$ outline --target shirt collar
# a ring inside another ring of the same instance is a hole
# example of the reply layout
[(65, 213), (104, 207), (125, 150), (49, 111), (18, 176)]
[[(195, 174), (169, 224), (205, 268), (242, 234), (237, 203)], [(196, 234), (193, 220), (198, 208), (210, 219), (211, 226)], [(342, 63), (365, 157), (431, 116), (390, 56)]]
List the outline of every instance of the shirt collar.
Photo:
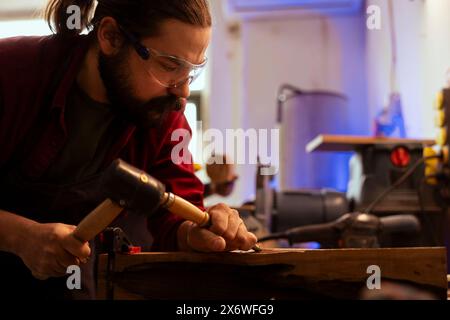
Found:
[(88, 35), (75, 36), (77, 37), (70, 38), (66, 41), (71, 41), (73, 49), (69, 53), (67, 58), (64, 63), (61, 67), (65, 69), (59, 85), (56, 90), (52, 103), (52, 108), (59, 108), (63, 109), (66, 104), (66, 99), (71, 88), (76, 78), (79, 71), (84, 58), (89, 48), (91, 37)]

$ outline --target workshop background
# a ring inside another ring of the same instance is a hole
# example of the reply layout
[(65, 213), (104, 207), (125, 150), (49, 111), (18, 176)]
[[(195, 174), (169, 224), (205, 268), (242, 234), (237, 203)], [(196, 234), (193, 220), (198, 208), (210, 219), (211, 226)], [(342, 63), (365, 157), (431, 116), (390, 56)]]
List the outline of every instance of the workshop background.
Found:
[[(361, 276), (360, 263), (380, 264), (389, 272), (386, 277), (418, 284), (434, 290), (435, 296), (423, 296), (418, 291), (399, 298), (447, 298), (450, 265), (445, 263), (450, 257), (443, 247), (450, 244), (449, 220), (450, 188), (450, 47), (450, 0), (209, 0), (213, 17), (213, 37), (207, 53), (209, 61), (205, 72), (191, 86), (191, 96), (185, 112), (194, 134), (190, 145), (198, 175), (206, 185), (213, 175), (226, 176), (224, 196), (214, 195), (206, 198), (206, 207), (221, 201), (239, 210), (249, 230), (255, 233), (263, 249), (281, 250), (286, 247), (341, 249), (415, 247), (388, 251), (331, 252), (312, 250), (291, 261), (289, 255), (275, 257), (303, 266), (295, 269), (302, 285), (306, 270), (312, 278), (325, 276), (331, 287), (312, 282), (315, 291), (330, 291), (338, 297), (372, 299), (380, 299), (411, 291), (407, 288), (387, 285), (387, 296), (367, 296), (340, 286), (350, 271), (361, 283), (365, 282), (366, 268)], [(256, 163), (256, 154), (248, 155), (249, 146), (235, 151), (246, 153), (247, 164), (208, 168), (203, 133), (210, 129), (220, 130), (225, 138), (229, 129), (258, 130), (280, 129), (279, 172), (273, 176), (257, 175), (261, 166)], [(0, 37), (50, 35), (51, 31), (39, 13), (48, 0), (0, 0)], [(192, 297), (191, 286), (164, 285), (165, 281), (182, 282), (168, 271), (162, 286), (144, 286), (142, 297)], [(132, 242), (125, 242), (127, 230), (116, 237), (110, 236), (111, 248), (122, 248), (123, 243), (132, 243), (146, 250), (151, 241), (142, 217), (131, 215), (125, 219), (132, 226), (136, 218), (142, 229), (128, 233)], [(218, 284), (241, 290), (242, 297), (248, 292), (255, 297), (272, 297), (273, 287), (266, 292), (250, 282), (237, 280), (232, 270), (228, 276), (218, 269), (225, 280)], [(100, 260), (100, 293), (110, 298), (109, 256), (103, 255)], [(198, 299), (204, 291), (213, 298), (223, 298), (221, 290), (210, 290), (217, 278), (213, 273), (198, 285)], [(123, 255), (116, 265), (133, 264), (133, 257)], [(180, 257), (169, 255), (165, 258), (171, 263)], [(242, 255), (245, 266), (252, 256)], [(411, 140), (379, 139), (379, 136)], [(291, 286), (298, 286), (288, 274)], [(303, 267), (313, 260), (311, 269)], [(247, 283), (248, 291), (242, 289), (242, 283)], [(328, 142), (321, 134), (332, 138)], [(117, 228), (108, 232), (123, 232)]]
[[(332, 130), (342, 134), (370, 135), (374, 134), (374, 121), (387, 102), (391, 88), (390, 82), (392, 45), (392, 29), (395, 33), (397, 52), (397, 87), (402, 99), (403, 117), (408, 138), (435, 138), (435, 130), (432, 107), (435, 95), (446, 85), (447, 71), (450, 67), (450, 0), (394, 0), (391, 18), (387, 0), (319, 0), (315, 1), (297, 0), (212, 0), (210, 3), (214, 18), (213, 40), (208, 53), (210, 61), (206, 73), (193, 84), (191, 104), (186, 112), (195, 132), (200, 135), (194, 120), (202, 120), (202, 129), (215, 128), (224, 131), (231, 128), (277, 129), (277, 99), (281, 85), (288, 84), (305, 91), (323, 91), (337, 93), (346, 97), (345, 105)], [(39, 18), (37, 11), (44, 6), (46, 0), (0, 0), (0, 37), (23, 35), (42, 35), (51, 33), (44, 21)], [(237, 165), (238, 180), (231, 196), (224, 198), (214, 196), (207, 200), (211, 203), (221, 201), (237, 206), (255, 197), (256, 164)], [(329, 161), (331, 167), (326, 169), (336, 174), (325, 179), (298, 181), (300, 187), (324, 187), (346, 192), (348, 180), (348, 155), (334, 154), (335, 161)], [(381, 10), (381, 29), (369, 30), (366, 23), (369, 16), (366, 10), (370, 5), (377, 5)], [(201, 142), (194, 140), (191, 146), (195, 162), (203, 165), (206, 159), (199, 147)], [(304, 149), (305, 145), (300, 144), (294, 147), (282, 146), (282, 158), (288, 158), (295, 149)], [(300, 172), (288, 174), (300, 176), (315, 170), (307, 165), (298, 165), (294, 168)], [(202, 179), (208, 181), (204, 172), (198, 172)], [(300, 142), (307, 142), (307, 137), (298, 136)], [(316, 132), (306, 132), (305, 135), (314, 135)], [(281, 178), (277, 177), (276, 182), (279, 186)], [(395, 25), (391, 29), (391, 20)], [(309, 128), (313, 131), (320, 128)]]

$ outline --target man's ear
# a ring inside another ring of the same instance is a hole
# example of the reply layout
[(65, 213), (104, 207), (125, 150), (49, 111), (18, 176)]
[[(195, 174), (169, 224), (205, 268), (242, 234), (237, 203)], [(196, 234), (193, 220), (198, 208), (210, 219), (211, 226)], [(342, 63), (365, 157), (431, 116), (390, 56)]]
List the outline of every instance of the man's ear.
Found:
[(124, 38), (120, 31), (117, 23), (115, 19), (111, 17), (106, 17), (101, 20), (97, 32), (97, 38), (100, 50), (106, 55), (112, 55), (117, 53), (123, 45), (124, 41)]

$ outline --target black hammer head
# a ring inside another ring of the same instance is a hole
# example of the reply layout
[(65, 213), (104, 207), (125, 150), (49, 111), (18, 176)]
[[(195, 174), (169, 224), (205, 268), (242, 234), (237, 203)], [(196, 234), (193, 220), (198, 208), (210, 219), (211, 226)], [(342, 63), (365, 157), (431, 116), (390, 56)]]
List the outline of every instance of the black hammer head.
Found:
[(164, 185), (156, 179), (144, 172), (132, 166), (121, 159), (116, 159), (104, 172), (100, 186), (104, 195), (126, 209), (132, 211), (149, 216), (156, 211), (160, 205), (165, 191)]

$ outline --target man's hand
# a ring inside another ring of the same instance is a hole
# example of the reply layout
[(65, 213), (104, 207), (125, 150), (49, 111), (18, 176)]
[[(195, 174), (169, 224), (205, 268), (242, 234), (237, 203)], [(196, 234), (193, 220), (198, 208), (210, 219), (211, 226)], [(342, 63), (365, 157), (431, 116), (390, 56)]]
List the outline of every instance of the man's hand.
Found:
[(212, 225), (209, 229), (201, 228), (194, 223), (187, 221), (182, 224), (178, 231), (178, 241), (180, 250), (187, 251), (191, 250), (205, 252), (214, 252), (240, 250), (248, 251), (256, 244), (257, 240), (256, 236), (248, 231), (243, 221), (240, 217), (238, 212), (223, 204), (219, 204), (209, 208), (208, 213), (210, 214)]
[(71, 265), (78, 265), (86, 262), (91, 252), (88, 242), (83, 244), (74, 238), (72, 234), (76, 227), (74, 226), (56, 223), (54, 224), (45, 224), (33, 223), (27, 229), (27, 241), (20, 245), (18, 253), (27, 267), (30, 269), (34, 277), (40, 280), (44, 280), (50, 277), (58, 277), (66, 275), (67, 267)]

